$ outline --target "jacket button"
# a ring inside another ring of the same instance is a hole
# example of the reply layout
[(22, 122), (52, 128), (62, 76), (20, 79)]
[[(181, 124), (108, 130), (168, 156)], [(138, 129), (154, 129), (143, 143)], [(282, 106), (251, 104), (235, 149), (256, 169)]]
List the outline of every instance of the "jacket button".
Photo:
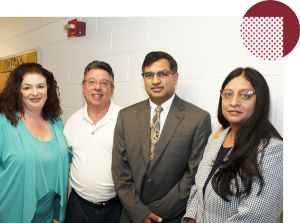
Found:
[(147, 182), (149, 183), (153, 180), (150, 179), (148, 179)]
[(92, 135), (94, 135), (94, 132), (92, 132)]

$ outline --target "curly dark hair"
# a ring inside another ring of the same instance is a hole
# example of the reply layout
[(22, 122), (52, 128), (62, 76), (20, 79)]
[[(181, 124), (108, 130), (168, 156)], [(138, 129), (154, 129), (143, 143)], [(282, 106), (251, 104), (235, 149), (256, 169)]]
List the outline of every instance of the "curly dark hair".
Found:
[(22, 117), (24, 114), (24, 110), (23, 106), (21, 88), (21, 84), (23, 80), (23, 75), (30, 73), (40, 74), (46, 78), (47, 86), (47, 99), (43, 107), (42, 112), (42, 116), (45, 121), (49, 119), (52, 123), (62, 114), (62, 110), (60, 106), (59, 93), (59, 88), (55, 79), (52, 72), (48, 71), (39, 64), (35, 63), (26, 63), (20, 65), (14, 70), (12, 71), (7, 80), (6, 85), (4, 89), (0, 95), (0, 113), (5, 113), (6, 118), (9, 119), (12, 125), (17, 126), (19, 119), (16, 113), (20, 112)]

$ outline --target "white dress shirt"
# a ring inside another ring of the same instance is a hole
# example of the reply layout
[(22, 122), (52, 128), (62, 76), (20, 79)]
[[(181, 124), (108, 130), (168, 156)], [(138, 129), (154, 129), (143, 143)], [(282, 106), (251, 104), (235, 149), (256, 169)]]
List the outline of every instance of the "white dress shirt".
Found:
[(123, 108), (117, 105), (116, 105), (111, 101), (109, 109), (106, 115), (94, 125), (87, 113), (87, 105), (72, 115), (66, 124), (64, 130), (64, 134), (69, 148), (69, 152), (72, 153), (72, 165), (70, 173), (70, 184), (77, 194), (86, 200), (92, 202), (97, 202), (106, 201), (116, 196), (113, 180), (112, 181), (111, 169), (112, 151), (114, 130), (119, 110)]
[[(174, 99), (175, 95), (175, 92), (172, 97), (162, 104), (161, 106), (163, 109), (161, 113), (160, 114), (160, 125), (159, 138), (161, 134), (161, 133), (167, 117), (169, 111), (172, 103)], [(154, 115), (156, 114), (155, 110), (158, 105), (157, 105), (154, 103), (149, 99), (151, 110), (150, 124), (148, 125), (150, 126)]]

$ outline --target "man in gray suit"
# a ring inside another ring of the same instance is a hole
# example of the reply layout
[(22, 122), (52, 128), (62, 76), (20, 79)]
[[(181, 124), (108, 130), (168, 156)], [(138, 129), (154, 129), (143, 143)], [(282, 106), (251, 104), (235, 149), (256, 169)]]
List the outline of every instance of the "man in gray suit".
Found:
[(175, 87), (178, 79), (177, 64), (173, 57), (166, 53), (158, 51), (147, 54), (142, 67), (145, 89), (149, 96), (149, 99), (123, 109), (119, 113), (115, 129), (112, 160), (112, 174), (116, 191), (123, 206), (120, 223), (141, 223), (160, 222), (179, 223), (184, 214), (191, 187), (194, 183), (195, 174), (208, 138), (211, 133), (211, 121), (209, 113), (179, 98), (175, 93)]

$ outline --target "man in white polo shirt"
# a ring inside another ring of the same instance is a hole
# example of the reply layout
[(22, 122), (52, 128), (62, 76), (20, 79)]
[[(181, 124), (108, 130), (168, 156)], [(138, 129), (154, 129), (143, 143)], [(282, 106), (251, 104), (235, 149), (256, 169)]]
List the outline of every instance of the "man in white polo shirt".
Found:
[(116, 194), (112, 178), (111, 171), (113, 137), (117, 116), (121, 107), (114, 104), (111, 98), (114, 91), (114, 74), (110, 65), (104, 62), (97, 61), (93, 61), (86, 66), (82, 83), (82, 91), (87, 103), (84, 107), (71, 116), (64, 128), (64, 134), (69, 147), (69, 151), (72, 155), (72, 160), (70, 174), (70, 182), (72, 189), (67, 206), (65, 223), (88, 222), (101, 222), (118, 223), (120, 218), (122, 206)]

